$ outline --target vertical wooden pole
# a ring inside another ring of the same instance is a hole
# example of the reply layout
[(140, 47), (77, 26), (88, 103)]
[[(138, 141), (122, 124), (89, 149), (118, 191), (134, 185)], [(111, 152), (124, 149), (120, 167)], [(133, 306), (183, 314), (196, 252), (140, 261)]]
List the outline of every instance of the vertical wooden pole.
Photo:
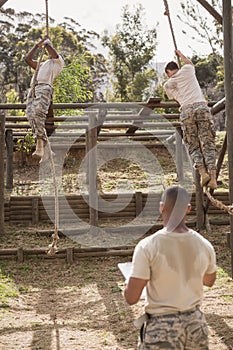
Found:
[(88, 172), (89, 172), (88, 176), (89, 180), (89, 211), (90, 225), (96, 227), (94, 226), (98, 226), (98, 203), (97, 180), (97, 120), (95, 115), (91, 114), (89, 116), (89, 123), (88, 142), (89, 152), (88, 156), (89, 168)]
[(136, 191), (135, 194), (135, 212), (136, 216), (135, 214), (136, 217), (141, 214), (143, 207), (143, 203), (142, 192), (138, 191)]
[(195, 173), (195, 178), (196, 196), (196, 227), (197, 231), (200, 231), (204, 226), (204, 222), (205, 218), (204, 213), (204, 201), (203, 188), (201, 187), (200, 180), (200, 175), (198, 170), (196, 170)]
[[(222, 0), (223, 12), (223, 35), (224, 41), (224, 74), (225, 94), (226, 102), (225, 106), (226, 114), (226, 130), (230, 132), (227, 133), (228, 159), (229, 179), (229, 197), (230, 203), (233, 203), (233, 132), (232, 134), (233, 126), (233, 50), (232, 37), (233, 39), (232, 30), (232, 5), (231, 0)], [(231, 266), (232, 278), (233, 276), (233, 216), (230, 215), (230, 236), (231, 258)]]
[(4, 234), (4, 163), (5, 145), (5, 112), (4, 110), (0, 110), (0, 235)]
[(183, 147), (181, 133), (181, 128), (177, 126), (175, 134), (176, 140), (176, 166), (178, 178), (179, 182), (182, 182), (184, 180), (183, 163)]
[(6, 137), (5, 136), (6, 140), (6, 189), (12, 189), (13, 187), (13, 133), (12, 129), (8, 129), (5, 133)]

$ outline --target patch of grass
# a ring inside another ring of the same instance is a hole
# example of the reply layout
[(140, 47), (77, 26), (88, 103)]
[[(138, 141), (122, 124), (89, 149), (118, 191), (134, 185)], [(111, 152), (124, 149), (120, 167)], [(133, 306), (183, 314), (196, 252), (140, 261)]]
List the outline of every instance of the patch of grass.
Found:
[(12, 279), (8, 277), (5, 275), (4, 274), (0, 268), (0, 302), (1, 306), (6, 306), (8, 303), (8, 298), (13, 297), (17, 297), (18, 295), (18, 291)]

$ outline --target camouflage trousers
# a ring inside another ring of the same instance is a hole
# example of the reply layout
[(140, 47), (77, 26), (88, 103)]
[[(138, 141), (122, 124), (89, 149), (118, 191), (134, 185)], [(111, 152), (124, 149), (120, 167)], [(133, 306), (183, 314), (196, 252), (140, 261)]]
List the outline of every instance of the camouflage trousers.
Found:
[(142, 327), (138, 346), (138, 350), (155, 350), (159, 349), (178, 350), (208, 350), (208, 329), (205, 317), (201, 311), (198, 308), (192, 311), (182, 312), (174, 314), (153, 316), (146, 321)]
[(216, 157), (215, 134), (215, 130), (211, 114), (209, 109), (205, 102), (201, 102), (199, 103), (195, 103), (191, 105), (188, 105), (182, 108), (180, 117), (183, 134), (183, 138), (195, 168), (205, 165), (208, 170), (216, 169)]
[(29, 90), (26, 103), (26, 115), (32, 129), (33, 136), (37, 138), (43, 138), (46, 142), (47, 138), (45, 127), (45, 122), (46, 118), (52, 98), (53, 90), (51, 86), (47, 84), (40, 84), (35, 86), (35, 96), (32, 96), (32, 89)]

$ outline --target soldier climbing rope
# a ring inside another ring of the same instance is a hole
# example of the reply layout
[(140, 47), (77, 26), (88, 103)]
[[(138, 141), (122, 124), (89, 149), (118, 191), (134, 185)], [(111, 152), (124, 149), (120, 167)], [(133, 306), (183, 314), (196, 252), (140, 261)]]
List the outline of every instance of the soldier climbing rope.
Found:
[[(209, 190), (208, 183), (203, 186), (204, 192), (205, 192), (208, 199), (212, 204), (213, 205), (218, 208), (225, 211), (226, 212), (231, 215), (233, 215), (233, 205), (230, 205), (228, 206), (224, 204), (220, 201), (214, 198), (212, 195), (214, 191), (214, 189)], [(172, 36), (175, 49), (177, 52), (177, 46), (174, 32), (171, 20), (168, 4), (167, 0), (163, 0), (164, 2), (165, 9), (164, 16), (165, 14), (168, 18), (170, 29)], [(181, 62), (180, 64), (179, 56), (177, 56), (178, 64), (179, 67), (181, 67)], [(207, 212), (208, 206), (208, 205), (207, 203), (206, 210)]]
[[(52, 236), (52, 242), (49, 246), (49, 249), (47, 253), (49, 255), (53, 255), (56, 253), (57, 249), (57, 245), (59, 238), (58, 232), (59, 222), (59, 210), (58, 191), (55, 172), (55, 167), (53, 157), (53, 152), (52, 152), (50, 143), (45, 128), (43, 134), (45, 139), (46, 151), (48, 155), (48, 159), (51, 167), (52, 176), (53, 180), (54, 191), (55, 201), (55, 213), (54, 232)], [(45, 51), (45, 44), (44, 46), (43, 44), (41, 53), (38, 61), (36, 67), (34, 75), (32, 81), (31, 86), (30, 95), (32, 99), (35, 99), (35, 90), (37, 83), (38, 74), (40, 67)], [(46, 12), (46, 37), (49, 38), (49, 32), (48, 9), (48, 0), (45, 0)], [(41, 140), (43, 144), (44, 144), (44, 140)]]

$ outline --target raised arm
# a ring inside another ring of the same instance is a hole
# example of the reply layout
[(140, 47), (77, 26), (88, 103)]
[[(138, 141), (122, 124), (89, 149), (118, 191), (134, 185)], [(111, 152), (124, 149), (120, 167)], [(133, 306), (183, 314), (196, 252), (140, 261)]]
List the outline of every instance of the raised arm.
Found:
[(192, 61), (189, 59), (184, 55), (182, 53), (180, 50), (175, 50), (175, 54), (179, 57), (180, 57), (182, 61), (186, 64), (190, 64), (193, 65)]
[(31, 50), (26, 54), (25, 60), (28, 65), (34, 69), (36, 69), (38, 61), (33, 59), (35, 58), (33, 58), (35, 54), (37, 49), (43, 45), (45, 39), (42, 39), (42, 40), (35, 44)]
[(25, 58), (26, 63), (31, 67), (34, 69), (36, 69), (38, 61), (33, 59), (36, 52), (37, 48), (44, 46), (48, 52), (51, 58), (55, 59), (59, 57), (58, 53), (57, 52), (52, 45), (51, 41), (46, 37), (34, 45), (32, 49), (28, 52)]
[(48, 39), (47, 39), (44, 41), (44, 45), (49, 54), (51, 58), (55, 59), (59, 57), (58, 53), (57, 52), (53, 46), (52, 45), (51, 41)]

